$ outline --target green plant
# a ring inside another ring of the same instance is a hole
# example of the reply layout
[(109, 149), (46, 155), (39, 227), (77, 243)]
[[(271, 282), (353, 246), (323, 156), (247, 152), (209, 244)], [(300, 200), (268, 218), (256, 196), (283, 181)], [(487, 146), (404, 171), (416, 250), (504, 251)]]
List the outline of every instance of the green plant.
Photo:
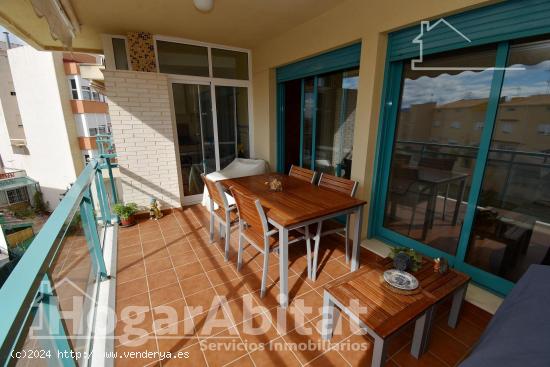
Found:
[(21, 219), (34, 218), (35, 214), (34, 210), (30, 207), (26, 207), (22, 208), (13, 208), (12, 211), (13, 214), (16, 218)]
[(125, 204), (121, 203), (118, 203), (114, 205), (113, 209), (115, 213), (116, 214), (122, 219), (126, 220), (127, 219), (131, 216), (138, 212), (138, 207), (136, 203), (129, 203)]
[(394, 259), (396, 255), (400, 253), (404, 253), (408, 255), (410, 257), (411, 261), (411, 269), (413, 272), (418, 270), (421, 266), (422, 260), (422, 255), (418, 253), (413, 249), (412, 248), (400, 247), (393, 247), (390, 252), (389, 257), (392, 259)]
[(43, 213), (47, 211), (47, 207), (43, 200), (43, 195), (41, 191), (36, 191), (33, 196), (33, 200), (34, 208), (35, 212), (40, 214)]

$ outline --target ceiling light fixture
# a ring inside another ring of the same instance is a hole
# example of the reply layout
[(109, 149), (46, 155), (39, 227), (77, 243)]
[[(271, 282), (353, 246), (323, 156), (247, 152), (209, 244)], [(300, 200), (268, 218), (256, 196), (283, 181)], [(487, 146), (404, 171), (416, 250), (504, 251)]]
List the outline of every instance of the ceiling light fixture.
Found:
[(204, 12), (208, 12), (212, 10), (214, 6), (214, 0), (193, 0), (193, 2), (195, 6), (199, 11)]

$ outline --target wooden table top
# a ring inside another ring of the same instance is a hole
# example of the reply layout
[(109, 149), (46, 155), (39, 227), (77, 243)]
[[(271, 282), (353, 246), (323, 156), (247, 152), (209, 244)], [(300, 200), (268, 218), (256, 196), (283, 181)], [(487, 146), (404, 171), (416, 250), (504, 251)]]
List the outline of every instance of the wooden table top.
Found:
[[(366, 204), (363, 200), (356, 199), (335, 191), (329, 190), (283, 174), (265, 174), (229, 179), (218, 181), (226, 188), (235, 187), (243, 192), (257, 196), (266, 212), (267, 217), (279, 224), (286, 227), (356, 207)], [(269, 179), (275, 177), (280, 180), (283, 186), (283, 191), (279, 192), (270, 191), (266, 183)]]
[(414, 273), (420, 283), (421, 290), (418, 294), (406, 295), (397, 293), (388, 288), (381, 279), (384, 271), (392, 267), (392, 259), (384, 259), (374, 268), (368, 266), (328, 284), (325, 289), (344, 306), (350, 307), (352, 299), (359, 300), (359, 305), (367, 308), (367, 312), (357, 315), (361, 321), (383, 338), (390, 336), (406, 324), (416, 318), (430, 307), (455, 291), (461, 286), (468, 282), (470, 278), (466, 275), (451, 269), (445, 274), (434, 273), (432, 260), (424, 260), (423, 265), (420, 270)]

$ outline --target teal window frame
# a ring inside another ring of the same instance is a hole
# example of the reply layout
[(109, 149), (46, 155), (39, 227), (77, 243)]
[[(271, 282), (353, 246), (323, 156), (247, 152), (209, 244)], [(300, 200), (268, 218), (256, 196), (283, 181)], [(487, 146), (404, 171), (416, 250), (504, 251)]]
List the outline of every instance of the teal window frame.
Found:
[[(473, 173), (468, 202), (456, 254), (453, 256), (408, 237), (383, 227), (383, 222), (391, 161), (402, 83), (403, 64), (410, 59), (418, 57), (418, 44), (411, 42), (419, 34), (419, 25), (389, 35), (381, 104), (371, 199), (369, 224), (367, 234), (369, 238), (376, 238), (393, 246), (404, 246), (413, 248), (430, 257), (444, 257), (457, 269), (465, 272), (470, 275), (475, 283), (498, 295), (507, 295), (513, 287), (514, 283), (466, 263), (466, 257), (477, 204), (487, 162), (502, 86), (511, 41), (521, 38), (550, 34), (550, 2), (538, 0), (527, 0), (523, 1), (508, 1), (444, 18), (467, 35), (469, 30), (479, 36), (465, 47), (464, 42), (454, 41), (452, 32), (444, 31), (437, 35), (433, 46), (423, 47), (424, 56), (454, 50), (467, 49), (474, 46), (489, 44), (497, 44), (495, 67), (480, 144)], [(508, 23), (513, 19), (513, 24)]]
[[(284, 171), (285, 153), (285, 145), (284, 136), (285, 132), (284, 121), (285, 108), (284, 104), (285, 98), (285, 87), (284, 83), (291, 80), (302, 79), (301, 90), (300, 135), (300, 166), (303, 166), (303, 160), (302, 153), (303, 149), (304, 93), (304, 79), (308, 77), (314, 77), (314, 98), (317, 102), (317, 90), (318, 76), (324, 74), (335, 71), (356, 68), (360, 65), (361, 43), (356, 43), (313, 57), (288, 65), (276, 69), (277, 91), (276, 95), (277, 115), (277, 155), (276, 170), (281, 173)], [(312, 124), (312, 132), (311, 165), (310, 169), (314, 169), (315, 155), (315, 137), (317, 126), (317, 117), (314, 113)]]

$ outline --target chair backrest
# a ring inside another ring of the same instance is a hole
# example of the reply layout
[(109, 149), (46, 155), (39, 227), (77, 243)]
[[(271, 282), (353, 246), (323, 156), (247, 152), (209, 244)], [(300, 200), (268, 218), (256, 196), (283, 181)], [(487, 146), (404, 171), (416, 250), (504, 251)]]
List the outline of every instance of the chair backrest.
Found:
[(235, 200), (240, 220), (244, 221), (248, 225), (247, 229), (251, 230), (262, 236), (268, 232), (267, 218), (258, 198), (248, 195), (233, 187), (230, 188), (231, 193)]
[(210, 199), (215, 203), (222, 208), (227, 208), (228, 204), (227, 199), (219, 182), (215, 182), (209, 179), (203, 174), (200, 175), (208, 191)]
[(417, 165), (420, 167), (430, 168), (448, 171), (452, 171), (454, 164), (456, 160), (455, 158), (440, 158), (422, 157)]
[(358, 185), (356, 181), (351, 180), (331, 175), (325, 173), (321, 173), (320, 180), (319, 178), (318, 186), (324, 188), (343, 193), (352, 197), (354, 196)]
[(298, 166), (292, 165), (289, 172), (289, 176), (294, 177), (298, 179), (312, 183), (314, 182), (316, 174), (315, 171), (314, 171), (304, 168)]

